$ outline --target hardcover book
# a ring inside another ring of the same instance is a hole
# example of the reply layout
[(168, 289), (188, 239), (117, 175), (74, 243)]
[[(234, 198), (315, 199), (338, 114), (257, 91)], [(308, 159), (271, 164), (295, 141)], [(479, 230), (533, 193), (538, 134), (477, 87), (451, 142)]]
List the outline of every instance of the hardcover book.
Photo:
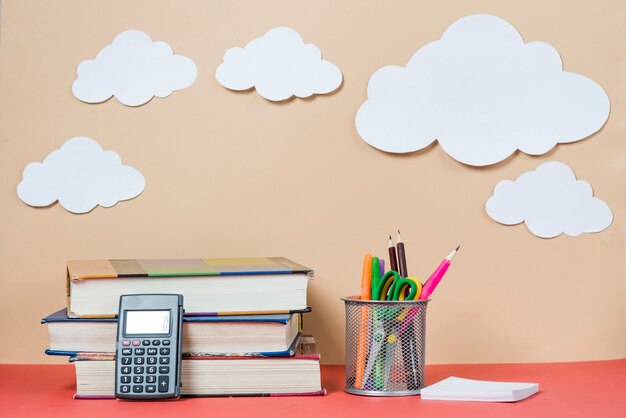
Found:
[(309, 280), (313, 277), (313, 271), (288, 259), (280, 257), (263, 258), (178, 259), (162, 260), (111, 260), (67, 261), (67, 274), (68, 316), (72, 318), (81, 317), (113, 317), (118, 313), (119, 295), (145, 293), (179, 293), (184, 295), (186, 315), (233, 315), (251, 313), (286, 313), (304, 310), (308, 307), (306, 293)]
[[(312, 336), (303, 336), (294, 357), (243, 357), (233, 356), (217, 357), (183, 356), (181, 374), (182, 396), (284, 396), (325, 395), (325, 390), (321, 387), (320, 366), (320, 356)], [(77, 388), (75, 398), (80, 399), (98, 399), (113, 398), (114, 392), (115, 369), (114, 354), (83, 353), (70, 358), (76, 369)]]
[[(271, 314), (265, 315), (220, 316), (184, 316), (183, 321), (183, 353), (192, 353), (208, 355), (233, 355), (231, 354), (262, 356), (288, 356), (293, 354), (293, 346), (301, 329), (301, 314)], [(64, 308), (40, 320), (47, 325), (50, 341), (46, 354), (55, 355), (75, 355), (81, 352), (115, 352), (117, 318), (69, 318)]]

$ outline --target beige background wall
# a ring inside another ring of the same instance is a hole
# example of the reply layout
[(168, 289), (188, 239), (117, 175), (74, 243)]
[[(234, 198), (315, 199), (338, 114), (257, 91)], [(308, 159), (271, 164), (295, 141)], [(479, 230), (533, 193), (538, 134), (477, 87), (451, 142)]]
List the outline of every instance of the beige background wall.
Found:
[[(427, 362), (536, 362), (622, 358), (625, 354), (624, 224), (625, 184), (625, 64), (626, 8), (623, 1), (346, 1), (39, 1), (4, 1), (2, 5), (0, 64), (0, 294), (0, 363), (64, 362), (43, 356), (48, 334), (39, 319), (65, 305), (64, 272), (66, 259), (103, 258), (175, 258), (283, 255), (316, 269), (309, 295), (313, 312), (306, 317), (304, 329), (317, 337), (325, 363), (343, 362), (344, 310), (340, 296), (358, 293), (363, 253), (386, 254), (386, 236), (400, 227), (406, 242), (410, 272), (424, 279), (457, 243), (463, 246), (428, 309)], [(534, 158), (520, 153), (490, 168), (470, 168), (450, 159), (438, 145), (411, 155), (388, 155), (365, 144), (354, 131), (354, 115), (366, 96), (366, 83), (374, 71), (387, 64), (403, 65), (418, 48), (438, 38), (451, 23), (464, 16), (478, 12), (494, 14), (513, 24), (527, 41), (547, 41), (561, 53), (565, 69), (590, 77), (606, 89), (613, 107), (606, 126), (592, 137)], [(138, 198), (84, 215), (73, 215), (58, 205), (36, 210), (19, 201), (15, 191), (26, 163), (39, 161), (71, 137), (90, 136), (145, 174), (147, 188)], [(513, 179), (549, 160), (565, 161), (612, 209), (616, 219), (605, 232), (546, 240), (535, 237), (522, 225), (507, 228), (489, 219), (483, 206), (499, 179)], [(137, 28), (196, 61), (200, 75), (193, 86), (138, 108), (128, 108), (114, 99), (96, 106), (82, 103), (70, 94), (78, 62), (91, 58), (123, 30)], [(293, 27), (344, 72), (344, 86), (335, 94), (278, 104), (267, 101), (254, 92), (233, 93), (217, 84), (213, 74), (228, 47), (242, 46), (278, 24)]]

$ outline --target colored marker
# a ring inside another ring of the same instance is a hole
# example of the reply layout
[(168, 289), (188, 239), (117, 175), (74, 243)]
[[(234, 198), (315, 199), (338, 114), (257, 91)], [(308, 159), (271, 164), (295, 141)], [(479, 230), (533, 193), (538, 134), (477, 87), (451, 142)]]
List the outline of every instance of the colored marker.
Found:
[[(372, 277), (371, 281), (371, 285), (372, 289), (377, 288), (381, 279), (381, 275), (380, 268), (379, 258), (375, 256), (373, 256), (371, 260), (371, 275)], [(372, 298), (374, 294), (372, 290)]]
[(371, 300), (372, 275), (372, 254), (365, 254), (364, 258), (362, 270), (361, 289), (361, 300)]
[[(359, 327), (357, 345), (356, 374), (355, 379), (355, 386), (358, 390), (363, 388), (363, 379), (365, 371), (367, 359), (367, 349), (369, 322), (369, 312), (366, 306), (359, 307)], [(371, 300), (372, 260), (372, 255), (367, 253), (364, 257), (362, 272), (361, 291), (361, 300)]]

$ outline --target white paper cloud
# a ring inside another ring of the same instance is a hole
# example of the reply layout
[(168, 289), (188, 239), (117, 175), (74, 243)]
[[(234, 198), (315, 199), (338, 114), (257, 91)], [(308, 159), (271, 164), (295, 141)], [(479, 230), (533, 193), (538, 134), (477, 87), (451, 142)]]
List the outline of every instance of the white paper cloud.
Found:
[(548, 162), (539, 166), (536, 170), (524, 173), (514, 181), (504, 180), (497, 184), (492, 195), (486, 203), (486, 211), (491, 218), (504, 225), (513, 225), (525, 222), (529, 230), (537, 236), (544, 238), (552, 238), (564, 233), (570, 236), (577, 236), (583, 233), (598, 232), (603, 230), (611, 224), (613, 217), (612, 211), (605, 202), (593, 196), (592, 187), (586, 182), (578, 179), (568, 166), (559, 162)]
[(107, 46), (98, 53), (95, 60), (87, 60), (80, 63), (77, 69), (77, 79), (73, 82), (72, 91), (75, 97), (87, 103), (100, 103), (114, 96), (122, 103), (128, 106), (138, 106), (146, 103), (155, 96), (162, 98), (168, 96), (175, 90), (183, 89), (192, 85), (197, 76), (197, 67), (192, 60), (184, 56), (174, 54), (169, 44), (161, 41), (153, 42), (147, 34), (137, 30), (128, 30), (121, 33)]
[(378, 149), (394, 153), (405, 153), (423, 149), (436, 140), (449, 155), (463, 163), (476, 166), (485, 166), (504, 160), (518, 149), (533, 156), (545, 153), (557, 144), (578, 141), (598, 131), (607, 120), (610, 107), (609, 99), (601, 87), (593, 81), (581, 75), (563, 71), (560, 56), (552, 46), (542, 42), (525, 43), (515, 28), (502, 19), (488, 15), (472, 15), (459, 20), (447, 29), (440, 40), (427, 44), (414, 54), (405, 67), (386, 66), (373, 73), (368, 85), (368, 100), (362, 104), (356, 116), (356, 129), (365, 142)]
[(145, 182), (143, 175), (133, 167), (122, 165), (120, 156), (112, 150), (103, 151), (100, 145), (92, 139), (85, 137), (75, 137), (65, 142), (63, 146), (49, 154), (42, 163), (34, 162), (27, 165), (23, 172), (23, 178), (16, 190), (21, 200), (31, 206), (41, 207), (50, 205), (58, 200), (65, 209), (74, 213), (87, 213), (97, 206), (110, 207), (120, 201), (134, 198), (144, 190)]
[(241, 91), (255, 87), (257, 92), (266, 99), (273, 101), (282, 101), (294, 96), (304, 98), (317, 94), (325, 94), (335, 90), (342, 84), (342, 74), (338, 67), (329, 61), (323, 60), (320, 49), (312, 44), (305, 44), (299, 33), (289, 27), (277, 27), (268, 31), (263, 37), (252, 40), (244, 48), (236, 47), (228, 49), (224, 55), (223, 63), (216, 69), (216, 77), (219, 83), (228, 89)]

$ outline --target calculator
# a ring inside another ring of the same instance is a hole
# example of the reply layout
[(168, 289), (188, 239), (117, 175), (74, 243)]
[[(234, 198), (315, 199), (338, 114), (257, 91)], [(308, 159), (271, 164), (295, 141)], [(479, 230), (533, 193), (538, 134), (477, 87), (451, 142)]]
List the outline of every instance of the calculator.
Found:
[(181, 385), (180, 378), (181, 370), (182, 338), (183, 296), (176, 294), (136, 294), (120, 296), (115, 364), (115, 398), (141, 400), (179, 398)]

